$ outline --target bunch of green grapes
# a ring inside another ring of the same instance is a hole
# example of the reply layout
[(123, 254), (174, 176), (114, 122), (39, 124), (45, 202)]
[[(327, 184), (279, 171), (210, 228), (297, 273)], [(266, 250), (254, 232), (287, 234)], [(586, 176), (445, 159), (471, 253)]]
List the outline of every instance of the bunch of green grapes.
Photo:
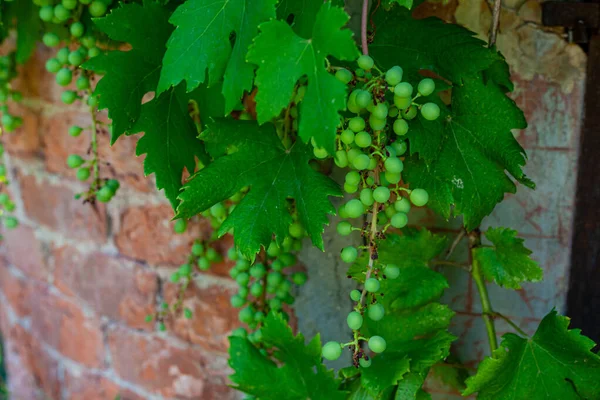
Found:
[[(382, 279), (396, 279), (400, 274), (400, 270), (396, 265), (378, 263), (377, 242), (389, 228), (404, 228), (408, 223), (408, 213), (412, 206), (424, 206), (428, 201), (428, 193), (421, 188), (409, 189), (402, 184), (403, 157), (408, 147), (405, 137), (410, 128), (410, 121), (420, 118), (426, 122), (436, 120), (440, 115), (440, 107), (433, 101), (426, 101), (435, 91), (435, 81), (427, 78), (419, 81), (416, 89), (408, 82), (403, 81), (403, 69), (397, 65), (382, 73), (376, 68), (371, 57), (364, 55), (358, 59), (358, 69), (353, 73), (346, 69), (337, 69), (335, 77), (352, 87), (347, 103), (348, 109), (353, 115), (343, 119), (338, 133), (335, 163), (340, 167), (349, 169), (345, 177), (344, 191), (355, 196), (337, 210), (340, 216), (346, 219), (338, 224), (337, 231), (342, 236), (350, 235), (354, 231), (360, 231), (367, 244), (359, 248), (349, 246), (343, 249), (340, 256), (343, 261), (350, 264), (356, 262), (363, 252), (367, 252), (368, 265), (365, 273), (363, 290), (354, 290), (349, 294), (355, 305), (347, 317), (347, 325), (353, 332), (353, 340), (347, 343), (329, 342), (323, 346), (323, 357), (330, 360), (338, 359), (346, 345), (353, 351), (354, 365), (365, 368), (371, 365), (371, 360), (363, 349), (363, 342), (374, 353), (382, 353), (386, 348), (386, 339), (379, 336), (365, 337), (361, 332), (365, 317), (377, 322), (385, 316), (385, 308), (377, 301), (381, 296)], [(315, 156), (321, 156), (321, 149), (315, 149)]]
[(4, 56), (0, 56), (0, 124), (1, 128), (0, 131), (12, 132), (18, 128), (23, 124), (22, 118), (11, 114), (8, 107), (8, 103), (10, 100), (20, 102), (23, 96), (21, 92), (12, 89), (10, 82), (16, 75), (16, 64), (14, 56), (14, 52)]

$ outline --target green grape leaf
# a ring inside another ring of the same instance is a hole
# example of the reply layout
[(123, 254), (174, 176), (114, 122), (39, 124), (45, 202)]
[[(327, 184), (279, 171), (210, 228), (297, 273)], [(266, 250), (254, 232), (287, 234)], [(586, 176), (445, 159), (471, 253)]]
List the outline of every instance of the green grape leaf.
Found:
[(16, 51), (16, 61), (20, 64), (24, 64), (30, 58), (34, 51), (39, 38), (42, 25), (38, 14), (40, 9), (30, 1), (16, 1), (8, 4), (11, 7), (15, 7), (14, 13), (17, 19), (17, 24), (16, 28), (17, 32)]
[(112, 122), (111, 145), (124, 133), (129, 132), (140, 116), (142, 108), (142, 99), (144, 95), (155, 90), (159, 80), (165, 46), (173, 28), (168, 22), (169, 12), (155, 1), (145, 0), (143, 6), (134, 3), (122, 4), (104, 18), (93, 19), (97, 28), (109, 36), (112, 40), (129, 43), (133, 49), (126, 51), (110, 51), (99, 55), (87, 61), (82, 67), (104, 75), (97, 84), (95, 92), (99, 97), (99, 109), (108, 109), (108, 115)]
[(306, 143), (313, 137), (317, 146), (325, 148), (333, 154), (337, 126), (340, 121), (338, 111), (345, 109), (346, 93), (346, 86), (325, 69), (325, 58), (330, 55), (342, 60), (353, 60), (359, 55), (350, 30), (342, 28), (348, 20), (348, 16), (342, 8), (332, 6), (329, 2), (324, 2), (316, 15), (311, 38), (307, 39), (298, 36), (289, 25), (282, 21), (269, 21), (260, 26), (261, 32), (248, 52), (248, 60), (258, 66), (255, 83), (258, 88), (256, 99), (258, 122), (262, 124), (278, 116), (284, 108), (288, 106), (292, 99), (296, 84), (301, 77), (306, 76), (308, 82), (306, 92), (299, 106), (299, 135)]
[(361, 368), (361, 382), (362, 386), (373, 394), (377, 394), (397, 384), (410, 370), (410, 360), (403, 355), (386, 351), (374, 358), (370, 367), (366, 368)]
[(328, 215), (336, 211), (327, 196), (342, 196), (337, 184), (327, 177), (313, 170), (308, 163), (313, 156), (311, 147), (298, 141), (288, 149), (284, 147), (271, 123), (260, 127), (253, 121), (217, 120), (202, 137), (208, 143), (230, 143), (230, 153), (217, 159), (190, 179), (180, 197), (182, 201), (178, 209), (178, 216), (189, 218), (230, 197), (244, 187), (249, 186), (250, 190), (223, 223), (219, 231), (220, 236), (233, 229), (236, 246), (246, 257), (253, 258), (262, 245), (268, 247), (274, 233), (279, 243), (287, 235), (291, 221), (288, 199), (294, 198), (300, 221), (316, 246), (323, 250), (322, 234), (324, 225), (328, 223)]
[(436, 235), (426, 229), (403, 229), (403, 235), (389, 234), (386, 239), (379, 243), (379, 261), (384, 264), (394, 264), (400, 266), (428, 266), (430, 261), (441, 253), (446, 247), (448, 242), (446, 237), (441, 235)]
[(413, 19), (409, 10), (402, 7), (395, 7), (389, 11), (380, 10), (374, 17), (374, 23), (377, 28), (373, 43), (369, 44), (370, 54), (379, 65), (385, 68), (389, 68), (395, 65), (401, 66), (405, 71), (406, 76), (416, 77), (418, 71), (424, 69), (432, 71), (454, 83), (460, 84), (465, 77), (470, 77), (481, 71), (488, 69), (494, 62), (504, 59), (495, 51), (486, 47), (486, 43), (475, 37), (475, 33), (455, 24), (448, 24), (436, 18)]
[[(317, 15), (323, 3), (323, 0), (281, 0), (277, 5), (277, 19), (286, 21), (284, 20), (292, 19), (291, 27), (298, 35), (306, 39), (310, 38), (313, 32), (313, 27), (315, 23)], [(343, 7), (344, 3), (343, 0), (331, 0), (330, 3), (336, 6)]]
[(500, 286), (515, 289), (521, 289), (520, 282), (536, 282), (543, 279), (543, 271), (535, 261), (530, 258), (532, 252), (523, 245), (524, 240), (515, 236), (519, 233), (514, 230), (506, 228), (489, 228), (485, 234), (486, 238), (492, 242), (493, 247), (484, 246), (473, 249), (473, 261), (479, 263), (485, 277), (488, 281), (492, 281)]
[(550, 399), (572, 400), (579, 399), (600, 399), (600, 356), (590, 351), (596, 344), (590, 339), (581, 335), (578, 329), (568, 330), (569, 319), (558, 315), (554, 309), (541, 322), (534, 336), (530, 338), (524, 338), (514, 334), (504, 334), (502, 344), (494, 353), (493, 358), (487, 358), (481, 362), (476, 375), (466, 380), (467, 388), (462, 395), (468, 395), (478, 392), (478, 399), (485, 400), (489, 399), (498, 400), (529, 399), (527, 400)]
[(321, 361), (321, 344), (318, 334), (306, 345), (304, 337), (300, 334), (294, 337), (291, 329), (279, 314), (270, 313), (267, 317), (261, 330), (263, 335), (263, 342), (268, 346), (276, 349), (273, 355), (277, 363), (264, 355), (246, 339), (235, 337), (230, 337), (230, 365), (235, 372), (230, 377), (236, 389), (265, 400), (276, 400), (285, 399), (294, 400), (317, 399), (346, 400), (348, 393), (338, 389), (340, 382), (335, 378), (332, 370), (328, 370)]
[(137, 156), (147, 154), (144, 163), (144, 171), (146, 175), (154, 173), (156, 177), (156, 184), (158, 189), (163, 189), (173, 208), (177, 207), (178, 202), (177, 197), (182, 186), (182, 170), (187, 169), (189, 173), (193, 173), (196, 165), (196, 156), (202, 163), (209, 163), (203, 144), (197, 137), (197, 130), (188, 112), (188, 103), (190, 96), (185, 92), (185, 88), (181, 85), (164, 93), (143, 105), (139, 118), (130, 130), (130, 134), (144, 132), (143, 137), (139, 139), (136, 150)]
[[(257, 34), (259, 24), (275, 17), (275, 8), (276, 0), (219, 0), (208, 2), (204, 0), (188, 0), (178, 7), (169, 21), (177, 27), (169, 39), (158, 86), (159, 93), (185, 80), (187, 84), (187, 90), (191, 91), (205, 81), (208, 69), (208, 85), (211, 86), (223, 79), (223, 94), (226, 100), (226, 113), (230, 112), (239, 104), (244, 91), (251, 91), (255, 67), (246, 62), (246, 54), (249, 46)], [(231, 44), (231, 34), (235, 32), (235, 44)]]
[(397, 4), (402, 7), (404, 7), (409, 10), (413, 8), (413, 0), (384, 0), (383, 3), (384, 7), (389, 7), (392, 5)]
[(485, 83), (481, 77), (464, 79), (464, 84), (453, 88), (451, 114), (442, 103), (442, 116), (435, 121), (426, 121), (419, 115), (419, 123), (412, 124), (409, 136), (411, 154), (419, 156), (408, 159), (404, 176), (411, 186), (426, 189), (430, 196), (429, 206), (447, 219), (453, 214), (464, 216), (464, 225), (469, 231), (479, 225), (482, 219), (492, 211), (495, 205), (503, 199), (505, 193), (513, 193), (517, 190), (514, 182), (507, 176), (506, 171), (518, 181), (531, 188), (536, 187), (521, 170), (526, 160), (524, 151), (512, 134), (510, 130), (525, 128), (526, 122), (522, 112), (491, 79)]

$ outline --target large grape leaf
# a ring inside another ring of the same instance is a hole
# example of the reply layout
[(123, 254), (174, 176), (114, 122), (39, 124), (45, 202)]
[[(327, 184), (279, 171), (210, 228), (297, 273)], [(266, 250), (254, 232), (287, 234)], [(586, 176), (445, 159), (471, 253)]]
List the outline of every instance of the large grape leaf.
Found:
[[(309, 40), (313, 32), (313, 27), (315, 23), (317, 15), (323, 3), (323, 0), (280, 0), (277, 5), (277, 18), (286, 21), (291, 19), (291, 27), (298, 35)], [(329, 0), (332, 5), (343, 7), (344, 3), (343, 0)]]
[(437, 18), (415, 19), (410, 16), (410, 11), (403, 7), (395, 7), (388, 11), (381, 9), (377, 12), (374, 18), (374, 23), (377, 28), (373, 43), (369, 44), (370, 54), (381, 67), (388, 68), (399, 64), (405, 71), (405, 76), (414, 76), (417, 71), (423, 69), (432, 71), (454, 83), (459, 83), (466, 77), (472, 76), (478, 72), (487, 69), (496, 61), (504, 59), (494, 50), (487, 48), (485, 42), (475, 38), (475, 33), (455, 24), (448, 24)]
[(204, 163), (209, 163), (203, 144), (197, 137), (197, 130), (188, 112), (188, 102), (191, 97), (199, 98), (185, 92), (182, 84), (158, 96), (151, 101), (143, 105), (139, 118), (130, 130), (131, 134), (144, 132), (143, 137), (139, 139), (136, 150), (137, 156), (147, 154), (144, 163), (144, 170), (147, 175), (153, 173), (155, 174), (157, 188), (165, 190), (165, 194), (175, 209), (178, 203), (177, 197), (182, 186), (182, 173), (185, 168), (191, 174), (195, 170), (197, 158)]
[(317, 146), (324, 147), (333, 154), (337, 124), (339, 124), (339, 111), (345, 108), (346, 94), (346, 86), (325, 69), (325, 58), (330, 55), (342, 60), (353, 60), (359, 55), (350, 30), (342, 28), (348, 20), (348, 16), (342, 8), (333, 6), (328, 2), (324, 2), (316, 15), (311, 38), (307, 39), (297, 35), (289, 25), (282, 21), (269, 21), (260, 26), (261, 32), (249, 50), (248, 60), (259, 66), (255, 82), (259, 92), (256, 97), (258, 122), (262, 124), (279, 115), (282, 109), (290, 103), (297, 81), (305, 75), (308, 81), (306, 93), (299, 107), (299, 135), (306, 142), (313, 137)]
[(246, 185), (251, 189), (223, 223), (219, 231), (221, 235), (233, 228), (235, 243), (242, 253), (251, 258), (259, 251), (261, 245), (266, 246), (271, 242), (273, 233), (280, 242), (287, 234), (292, 220), (289, 212), (288, 199), (294, 198), (300, 220), (316, 247), (323, 248), (322, 234), (324, 225), (328, 223), (328, 214), (334, 214), (334, 208), (327, 196), (340, 196), (341, 192), (337, 184), (327, 177), (313, 170), (308, 163), (313, 156), (310, 146), (297, 142), (287, 150), (282, 144), (271, 123), (260, 127), (253, 121), (223, 120), (216, 121), (202, 137), (208, 143), (229, 143), (230, 153), (216, 159), (209, 165), (197, 173), (186, 185), (180, 197), (182, 201), (178, 209), (178, 217), (191, 217), (230, 197)]
[[(275, 8), (276, 0), (218, 0), (208, 2), (204, 0), (188, 0), (178, 7), (169, 21), (177, 27), (168, 42), (158, 87), (159, 93), (185, 80), (189, 92), (204, 82), (208, 71), (208, 84), (212, 85), (223, 79), (223, 93), (226, 100), (226, 108), (227, 114), (238, 105), (245, 90), (249, 91), (252, 86), (255, 66), (246, 62), (246, 54), (249, 46), (257, 34), (259, 24), (275, 17)], [(235, 32), (235, 42), (232, 47), (231, 35)]]
[(277, 361), (276, 363), (263, 354), (246, 339), (237, 337), (230, 337), (230, 358), (229, 362), (234, 371), (230, 378), (235, 388), (263, 400), (298, 400), (313, 399), (346, 400), (348, 393), (338, 389), (340, 382), (335, 378), (332, 370), (328, 370), (321, 361), (321, 344), (318, 334), (306, 346), (304, 337), (300, 334), (294, 337), (291, 329), (279, 314), (270, 313), (267, 317), (261, 329), (264, 342), (266, 346), (275, 348), (273, 356)]
[(488, 281), (492, 281), (501, 286), (513, 289), (521, 289), (520, 282), (536, 282), (542, 280), (543, 276), (543, 271), (535, 261), (529, 257), (532, 252), (523, 245), (524, 240), (520, 238), (516, 237), (517, 231), (506, 228), (489, 228), (485, 234), (486, 238), (492, 242), (492, 247), (484, 246), (473, 249), (473, 261), (479, 263), (485, 277)]
[(478, 392), (478, 399), (509, 400), (525, 399), (532, 400), (551, 399), (572, 400), (600, 398), (600, 356), (590, 350), (596, 345), (592, 340), (580, 334), (580, 330), (568, 330), (569, 319), (558, 315), (553, 309), (541, 322), (534, 336), (527, 339), (514, 334), (504, 334), (501, 346), (495, 351), (492, 358), (487, 358), (479, 365), (477, 374), (466, 381), (468, 387), (462, 394), (467, 395)]
[(87, 61), (82, 67), (104, 75), (97, 84), (95, 92), (99, 97), (99, 109), (108, 109), (108, 114), (112, 121), (112, 130), (111, 145), (122, 135), (130, 130), (140, 116), (143, 96), (147, 93), (155, 90), (159, 80), (165, 46), (173, 28), (168, 22), (169, 14), (167, 10), (154, 1), (145, 0), (143, 6), (135, 3), (122, 4), (104, 18), (94, 19), (96, 26), (113, 40), (130, 44), (133, 49), (126, 51), (111, 51), (103, 53)]
[(417, 123), (412, 123), (409, 135), (411, 154), (419, 156), (408, 159), (404, 177), (412, 186), (426, 189), (430, 195), (430, 207), (447, 219), (452, 215), (464, 215), (464, 225), (469, 230), (478, 226), (482, 219), (491, 212), (496, 204), (503, 200), (505, 193), (515, 193), (516, 187), (505, 171), (509, 172), (516, 180), (529, 187), (535, 186), (521, 170), (526, 161), (525, 152), (511, 133), (511, 129), (526, 128), (526, 122), (522, 112), (493, 80), (485, 81), (480, 77), (465, 78), (463, 84), (453, 88), (451, 111), (441, 104), (443, 115), (435, 121), (425, 121), (420, 115)]
[(35, 50), (36, 44), (40, 37), (41, 31), (41, 21), (39, 17), (39, 8), (31, 1), (15, 1), (8, 4), (11, 11), (17, 18), (17, 24), (16, 28), (17, 32), (16, 49), (16, 61), (20, 64), (25, 64)]

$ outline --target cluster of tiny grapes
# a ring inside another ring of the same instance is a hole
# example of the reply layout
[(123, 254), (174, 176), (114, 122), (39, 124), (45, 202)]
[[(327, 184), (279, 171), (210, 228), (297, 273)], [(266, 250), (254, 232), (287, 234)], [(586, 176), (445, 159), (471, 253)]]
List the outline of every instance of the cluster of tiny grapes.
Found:
[[(367, 245), (360, 248), (349, 246), (341, 250), (341, 259), (347, 263), (354, 263), (359, 259), (361, 251), (367, 252), (369, 261), (365, 274), (363, 291), (354, 290), (349, 294), (355, 305), (347, 317), (347, 325), (353, 332), (353, 340), (345, 345), (334, 341), (325, 344), (322, 351), (324, 359), (334, 360), (340, 357), (343, 347), (347, 346), (352, 350), (355, 366), (370, 367), (371, 360), (360, 345), (365, 342), (372, 353), (382, 353), (386, 348), (386, 340), (380, 336), (364, 337), (361, 333), (365, 317), (375, 321), (381, 320), (385, 314), (385, 308), (377, 301), (382, 294), (382, 279), (396, 279), (401, 272), (399, 267), (391, 264), (382, 265), (378, 262), (377, 241), (385, 237), (385, 232), (390, 228), (404, 228), (408, 223), (408, 213), (412, 206), (424, 206), (428, 201), (428, 193), (423, 189), (408, 189), (402, 183), (403, 157), (408, 147), (405, 138), (410, 128), (410, 121), (418, 117), (419, 112), (425, 121), (435, 121), (440, 115), (440, 108), (434, 101), (426, 101), (435, 91), (435, 82), (428, 78), (420, 80), (416, 89), (408, 82), (403, 81), (403, 69), (397, 65), (382, 73), (375, 67), (373, 59), (366, 54), (358, 59), (358, 69), (353, 73), (343, 68), (337, 69), (335, 77), (351, 88), (347, 103), (348, 109), (353, 115), (343, 119), (337, 135), (337, 150), (334, 157), (337, 166), (350, 169), (345, 176), (344, 191), (355, 196), (338, 209), (340, 217), (346, 219), (338, 224), (337, 231), (341, 236), (347, 236), (358, 230), (366, 240)], [(366, 214), (368, 219), (365, 224), (361, 219), (356, 228), (353, 223)], [(315, 156), (323, 157), (321, 149), (315, 149)]]
[(22, 100), (23, 96), (21, 92), (12, 89), (10, 82), (16, 75), (16, 65), (13, 52), (10, 55), (0, 56), (0, 111), (1, 119), (0, 119), (2, 130), (0, 131), (12, 132), (18, 128), (23, 124), (22, 118), (11, 114), (9, 110), (8, 103), (11, 100), (19, 103)]

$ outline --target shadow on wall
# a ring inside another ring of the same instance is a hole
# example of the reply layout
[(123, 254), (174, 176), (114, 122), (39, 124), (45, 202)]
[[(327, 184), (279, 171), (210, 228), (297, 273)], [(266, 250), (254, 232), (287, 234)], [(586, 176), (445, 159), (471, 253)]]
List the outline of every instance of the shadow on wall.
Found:
[(0, 335), (0, 400), (8, 400), (8, 391), (6, 385), (7, 380), (6, 377), (6, 372), (4, 364), (4, 360), (3, 341), (2, 337)]

